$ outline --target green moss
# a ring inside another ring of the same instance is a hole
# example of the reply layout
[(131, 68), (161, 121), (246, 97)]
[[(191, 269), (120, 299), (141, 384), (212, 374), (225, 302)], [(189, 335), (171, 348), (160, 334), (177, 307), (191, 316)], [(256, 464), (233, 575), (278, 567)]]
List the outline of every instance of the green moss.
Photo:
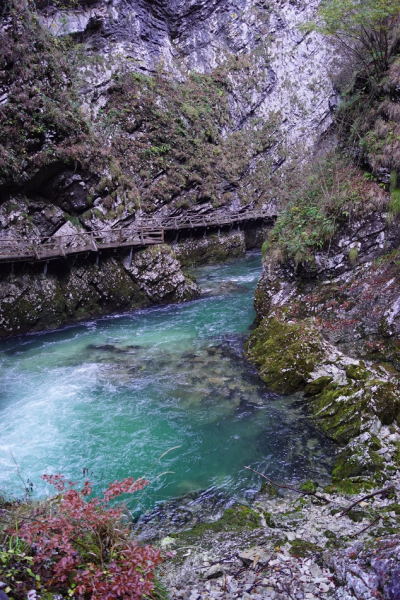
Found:
[(308, 479), (300, 488), (302, 491), (307, 492), (314, 493), (317, 491), (317, 487), (316, 483)]
[(275, 522), (271, 513), (266, 511), (265, 513), (264, 511), (264, 517), (267, 525), (271, 528), (275, 528), (276, 526)]
[(397, 217), (400, 212), (400, 189), (396, 189), (391, 192), (390, 197), (390, 201), (388, 207), (389, 214), (393, 216), (393, 217)]
[(352, 495), (358, 494), (363, 491), (370, 491), (376, 487), (376, 482), (368, 478), (364, 478), (356, 481), (349, 479), (345, 479), (336, 481), (336, 483), (325, 487), (324, 491), (329, 494), (339, 493), (351, 496)]
[(392, 512), (392, 511), (397, 515), (395, 516), (400, 516), (400, 504), (396, 503), (390, 504), (389, 506), (382, 508), (383, 512)]
[(201, 523), (189, 530), (178, 534), (174, 534), (175, 538), (184, 540), (186, 542), (193, 543), (200, 538), (209, 533), (217, 534), (242, 529), (249, 530), (253, 530), (261, 527), (261, 517), (258, 513), (247, 507), (242, 505), (237, 505), (225, 510), (221, 518), (215, 522), (211, 523)]
[(361, 387), (356, 384), (350, 384), (336, 388), (336, 386), (329, 386), (319, 394), (313, 397), (310, 401), (310, 405), (314, 418), (327, 435), (340, 444), (346, 444), (360, 433), (361, 421), (361, 417), (367, 404)]
[(358, 260), (359, 252), (357, 248), (354, 247), (350, 249), (348, 255), (348, 259), (351, 266), (355, 266)]
[(369, 375), (367, 370), (360, 365), (353, 364), (346, 366), (346, 374), (349, 379), (358, 380), (363, 380), (367, 379)]
[(260, 489), (260, 493), (264, 495), (266, 495), (272, 498), (279, 496), (279, 492), (277, 488), (270, 483), (266, 481), (261, 485)]
[(358, 508), (354, 508), (347, 513), (347, 517), (354, 522), (361, 522), (365, 518), (365, 514), (364, 511)]
[(299, 539), (295, 539), (291, 544), (291, 547), (289, 551), (290, 554), (298, 558), (305, 558), (310, 555), (314, 555), (323, 552), (323, 549), (319, 546), (310, 542)]
[[(356, 449), (350, 448), (344, 449), (337, 457), (332, 476), (333, 483), (342, 487), (344, 481), (353, 478), (364, 478), (373, 475), (375, 479), (381, 481), (385, 460), (368, 446)], [(357, 483), (363, 483), (361, 480)]]
[(337, 538), (336, 534), (330, 530), (327, 530), (323, 532), (324, 537), (331, 540), (336, 540)]
[(323, 355), (320, 336), (308, 322), (296, 323), (286, 323), (273, 316), (263, 320), (259, 326), (251, 335), (246, 347), (249, 358), (258, 366), (261, 378), (274, 392), (289, 394), (304, 386), (307, 378)]
[(214, 531), (219, 531), (228, 528), (236, 528), (243, 527), (251, 529), (255, 529), (261, 526), (261, 519), (260, 515), (246, 506), (238, 505), (226, 510), (223, 514), (220, 520), (213, 524)]
[(318, 394), (328, 387), (328, 386), (333, 380), (333, 378), (329, 376), (323, 376), (315, 380), (310, 383), (308, 383), (304, 390), (306, 395), (313, 396)]

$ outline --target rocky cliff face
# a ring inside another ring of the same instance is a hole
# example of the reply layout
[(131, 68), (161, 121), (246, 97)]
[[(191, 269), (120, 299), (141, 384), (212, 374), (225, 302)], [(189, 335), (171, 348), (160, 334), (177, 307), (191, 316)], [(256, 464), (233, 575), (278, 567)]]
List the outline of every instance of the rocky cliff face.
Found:
[(54, 328), (115, 312), (123, 312), (156, 304), (187, 301), (195, 297), (199, 292), (195, 283), (183, 275), (180, 265), (168, 246), (159, 246), (136, 252), (131, 263), (128, 255), (121, 254), (117, 256), (101, 258), (98, 265), (91, 259), (78, 259), (72, 263), (50, 264), (45, 275), (42, 267), (14, 267), (12, 271), (4, 272), (0, 279), (0, 337)]
[(265, 257), (263, 273), (256, 292), (256, 307), (260, 321), (248, 344), (249, 357), (258, 365), (262, 379), (275, 391), (286, 394), (303, 389), (306, 402), (316, 422), (340, 448), (333, 474), (334, 485), (351, 492), (374, 481), (380, 484), (391, 477), (399, 467), (400, 429), (399, 339), (400, 316), (398, 262), (400, 236), (398, 222), (388, 226), (386, 212), (376, 212), (356, 221), (342, 226), (325, 248), (315, 252), (313, 263), (296, 265), (291, 261), (277, 265), (269, 254)]
[(396, 136), (400, 119), (397, 107), (400, 75), (400, 58), (395, 45), (388, 69), (380, 81), (371, 82), (367, 77), (356, 77), (339, 108), (336, 118), (341, 144), (348, 153), (328, 153), (312, 167), (298, 173), (296, 185), (290, 187), (274, 228), (264, 246), (264, 271), (256, 292), (256, 307), (260, 324), (249, 340), (248, 354), (260, 369), (261, 377), (276, 391), (287, 393), (303, 389), (305, 399), (318, 425), (341, 447), (333, 474), (335, 485), (352, 490), (391, 478), (399, 468), (400, 426), (399, 384), (400, 292), (398, 277), (400, 193), (398, 180), (399, 166)]
[[(0, 136), (1, 236), (17, 240), (56, 235), (68, 226), (80, 231), (121, 227), (133, 223), (139, 213), (143, 220), (149, 212), (177, 214), (183, 211), (208, 212), (221, 205), (236, 208), (249, 204), (268, 205), (271, 215), (276, 214), (276, 193), (281, 165), (303, 156), (330, 125), (335, 98), (329, 76), (332, 55), (317, 36), (301, 34), (299, 25), (311, 17), (319, 2), (312, 0), (262, 2), (258, 0), (212, 1), (81, 0), (77, 4), (40, 1), (38, 14), (32, 11), (24, 0), (13, 0), (5, 6), (1, 21), (0, 48), (4, 61), (0, 77), (0, 117), (3, 127)], [(2, 267), (2, 298), (15, 297), (8, 275), (9, 267)], [(103, 271), (103, 285), (113, 287), (116, 282)], [(29, 322), (42, 322), (33, 317), (20, 326), (27, 330)], [(69, 307), (69, 319), (79, 316)], [(92, 297), (96, 306), (108, 304)], [(38, 307), (44, 300), (41, 294), (37, 296)], [(8, 325), (4, 333), (17, 331)], [(60, 280), (56, 287), (64, 294)], [(75, 272), (72, 263), (66, 269)]]
[(267, 121), (271, 113), (280, 113), (280, 135), (289, 146), (300, 141), (304, 147), (309, 148), (330, 123), (331, 108), (336, 101), (329, 75), (332, 66), (331, 53), (319, 37), (302, 34), (298, 26), (312, 18), (319, 0), (276, 0), (269, 2), (258, 0), (239, 0), (223, 2), (218, 0), (168, 1), (151, 2), (144, 0), (106, 0), (96, 2), (81, 2), (78, 9), (61, 11), (51, 5), (42, 12), (42, 20), (54, 34), (63, 35), (70, 33), (85, 41), (88, 56), (101, 56), (105, 62), (81, 69), (88, 85), (82, 92), (94, 111), (108, 100), (103, 95), (114, 73), (134, 71), (152, 76), (161, 69), (180, 82), (184, 81), (190, 72), (201, 74), (211, 73), (232, 59), (231, 68), (226, 76), (230, 83), (229, 106), (234, 130), (240, 129), (255, 116)]

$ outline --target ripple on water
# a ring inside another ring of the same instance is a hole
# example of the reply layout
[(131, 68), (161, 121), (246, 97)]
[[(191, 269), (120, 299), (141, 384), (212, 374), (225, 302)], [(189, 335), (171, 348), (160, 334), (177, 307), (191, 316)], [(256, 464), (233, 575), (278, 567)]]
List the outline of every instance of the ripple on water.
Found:
[[(39, 477), (44, 473), (61, 472), (76, 481), (87, 468), (98, 487), (116, 478), (149, 474), (152, 483), (139, 505), (151, 507), (159, 501), (206, 490), (225, 498), (243, 498), (255, 488), (256, 478), (242, 467), (249, 464), (281, 480), (294, 481), (309, 477), (326, 480), (332, 448), (306, 422), (299, 397), (279, 398), (268, 391), (242, 356), (245, 338), (254, 318), (253, 303), (254, 289), (261, 271), (259, 255), (250, 255), (244, 259), (221, 267), (207, 267), (196, 271), (198, 282), (209, 293), (189, 304), (148, 309), (97, 321), (60, 331), (3, 342), (0, 347), (0, 416), (2, 427), (0, 446), (0, 485), (18, 493), (18, 483), (10, 450), (14, 454), (25, 477), (30, 479), (39, 493), (46, 493)], [(157, 457), (175, 446), (179, 447), (151, 468)]]

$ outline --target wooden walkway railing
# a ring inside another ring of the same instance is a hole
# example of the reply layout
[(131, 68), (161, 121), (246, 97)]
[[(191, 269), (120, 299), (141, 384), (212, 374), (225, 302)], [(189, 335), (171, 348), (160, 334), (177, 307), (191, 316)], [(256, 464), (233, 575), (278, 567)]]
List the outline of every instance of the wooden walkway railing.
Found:
[(164, 243), (164, 230), (159, 227), (139, 227), (135, 230), (129, 230), (125, 228), (80, 233), (68, 235), (55, 235), (50, 237), (30, 239), (25, 241), (0, 238), (0, 262), (33, 261), (51, 260), (57, 258), (91, 252), (97, 252), (101, 250), (123, 247), (146, 246)]
[(211, 213), (199, 214), (188, 213), (175, 217), (154, 217), (150, 219), (146, 218), (145, 222), (147, 226), (161, 227), (165, 230), (169, 230), (176, 231), (182, 229), (216, 227), (229, 225), (245, 221), (265, 219), (274, 217), (269, 209), (260, 209), (256, 210), (248, 209), (244, 209), (234, 212), (224, 209), (216, 210)]
[(79, 233), (68, 235), (55, 234), (51, 236), (23, 240), (0, 237), (0, 262), (35, 261), (45, 261), (67, 256), (91, 252), (97, 253), (101, 250), (123, 247), (140, 247), (164, 243), (164, 230), (177, 231), (184, 229), (203, 228), (224, 226), (246, 221), (263, 219), (272, 217), (270, 212), (261, 210), (245, 210), (234, 212), (226, 210), (219, 210), (209, 214), (200, 215), (188, 214), (177, 217), (155, 218), (135, 221), (134, 226), (122, 228)]

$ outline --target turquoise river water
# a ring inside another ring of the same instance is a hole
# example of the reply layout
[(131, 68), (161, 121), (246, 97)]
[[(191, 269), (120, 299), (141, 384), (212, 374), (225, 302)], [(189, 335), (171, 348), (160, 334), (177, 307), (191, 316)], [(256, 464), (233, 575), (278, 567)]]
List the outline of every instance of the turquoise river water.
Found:
[[(153, 308), (91, 322), (59, 331), (9, 340), (0, 344), (0, 487), (19, 495), (22, 485), (17, 476), (13, 455), (23, 478), (32, 482), (34, 493), (41, 496), (47, 489), (41, 478), (42, 473), (61, 473), (74, 480), (81, 480), (86, 469), (98, 487), (114, 479), (148, 474), (151, 483), (142, 502), (146, 506), (190, 492), (213, 490), (241, 500), (261, 483), (256, 476), (243, 468), (247, 464), (283, 482), (297, 482), (308, 478), (326, 480), (333, 448), (307, 423), (299, 397), (280, 398), (269, 392), (243, 357), (243, 346), (254, 318), (253, 301), (255, 287), (261, 272), (260, 254), (249, 254), (246, 258), (221, 266), (203, 267), (194, 273), (203, 292), (201, 299), (185, 304)], [(161, 454), (176, 446), (171, 452), (151, 467)]]

